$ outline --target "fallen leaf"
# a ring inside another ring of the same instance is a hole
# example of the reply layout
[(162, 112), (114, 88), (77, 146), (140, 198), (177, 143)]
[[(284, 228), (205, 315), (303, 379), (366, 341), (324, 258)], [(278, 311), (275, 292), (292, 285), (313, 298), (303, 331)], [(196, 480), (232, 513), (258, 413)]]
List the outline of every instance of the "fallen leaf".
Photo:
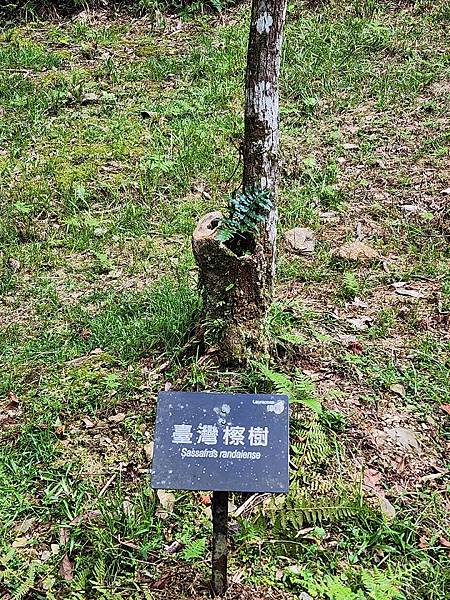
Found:
[(175, 541), (168, 545), (165, 545), (164, 548), (165, 552), (169, 554), (173, 554), (179, 551), (184, 548), (184, 544), (178, 541)]
[(449, 541), (445, 538), (441, 536), (440, 538), (439, 536), (439, 542), (443, 547), (450, 548), (450, 541)]
[(125, 515), (129, 517), (132, 513), (133, 507), (132, 503), (128, 500), (124, 500), (122, 503), (122, 507)]
[(86, 340), (90, 338), (92, 334), (91, 330), (87, 329), (88, 328), (83, 328), (80, 332), (80, 334), (79, 334), (82, 339)]
[(126, 418), (126, 414), (124, 413), (118, 413), (118, 414), (110, 416), (108, 419), (108, 421), (116, 423), (120, 423), (121, 422)]
[(371, 317), (362, 315), (361, 317), (345, 319), (346, 321), (347, 322), (354, 326), (357, 330), (367, 330), (370, 324), (373, 320)]
[(86, 429), (90, 429), (94, 427), (94, 423), (87, 417), (86, 417), (82, 419), (82, 420), (86, 428)]
[(366, 469), (364, 472), (364, 481), (365, 485), (374, 489), (376, 489), (380, 482), (382, 477), (381, 473), (373, 469)]
[(47, 562), (51, 557), (52, 554), (51, 551), (46, 550), (42, 552), (40, 556), (40, 560), (43, 562)]
[(297, 574), (297, 575), (301, 573), (301, 568), (297, 565), (291, 565), (287, 567), (287, 569), (290, 573)]
[(18, 532), (19, 533), (24, 533), (28, 532), (31, 527), (32, 527), (36, 520), (36, 518), (35, 517), (31, 517), (22, 521), (22, 522), (14, 527), (14, 531)]
[(347, 347), (349, 351), (355, 354), (361, 354), (364, 352), (364, 348), (362, 344), (358, 341), (350, 341)]
[(69, 558), (67, 553), (66, 553), (63, 558), (59, 571), (60, 576), (66, 581), (71, 581), (73, 578), (73, 567), (72, 563)]
[(406, 392), (405, 387), (401, 384), (392, 384), (389, 388), (391, 391), (404, 398), (406, 396)]
[(87, 521), (87, 522), (91, 522), (93, 520), (97, 519), (102, 516), (102, 514), (100, 510), (90, 510), (74, 518), (70, 523), (70, 525), (78, 525)]
[(21, 266), (19, 261), (17, 259), (13, 258), (9, 258), (8, 263), (8, 265), (11, 269), (12, 270), (16, 272), (19, 271)]
[(21, 548), (25, 547), (28, 543), (28, 538), (24, 537), (18, 537), (20, 538), (16, 538), (12, 544), (12, 547), (15, 548)]
[(5, 408), (5, 410), (9, 410), (17, 408), (17, 407), (20, 403), (20, 401), (18, 397), (11, 391), (9, 391), (7, 395), (8, 397), (9, 403)]
[(152, 589), (161, 590), (159, 589), (164, 589), (168, 583), (169, 583), (172, 576), (172, 573), (169, 572), (164, 575), (159, 579), (153, 583), (152, 582), (151, 589)]
[(162, 519), (166, 519), (169, 513), (173, 512), (175, 501), (175, 495), (171, 492), (167, 492), (163, 490), (158, 490), (157, 494), (160, 504), (157, 508), (156, 512), (156, 516), (160, 517)]
[(444, 405), (440, 405), (440, 409), (441, 409), (448, 414), (450, 414), (450, 404), (442, 404)]
[(140, 114), (143, 119), (148, 119), (157, 118), (159, 115), (159, 113), (147, 110), (141, 110)]
[(422, 476), (421, 479), (424, 482), (429, 481), (433, 481), (442, 477), (446, 476), (449, 471), (446, 469), (442, 469), (441, 472), (435, 473), (430, 474)]
[(380, 509), (384, 516), (389, 520), (394, 518), (396, 514), (395, 508), (394, 507), (384, 495), (385, 494), (378, 494), (379, 501), (380, 505)]
[(395, 286), (395, 290), (397, 294), (416, 298), (425, 298), (424, 294), (416, 290), (404, 288), (399, 286)]
[(410, 204), (404, 204), (406, 205), (401, 205), (400, 208), (404, 211), (410, 213), (415, 213), (421, 210), (419, 206), (418, 205)]
[(368, 245), (360, 241), (356, 240), (354, 241), (345, 243), (336, 250), (335, 255), (343, 259), (358, 261), (367, 261), (376, 259), (380, 257), (378, 252), (374, 249)]
[(448, 188), (447, 188), (443, 190), (442, 191), (441, 193), (446, 195), (450, 195), (450, 187)]
[(211, 505), (211, 496), (208, 494), (202, 494), (199, 499), (201, 504), (207, 506)]
[(352, 150), (357, 149), (360, 147), (356, 144), (352, 143), (344, 143), (343, 145), (342, 143), (342, 148), (346, 150)]
[(69, 537), (68, 531), (68, 527), (61, 527), (60, 530), (60, 539), (59, 541), (61, 545), (63, 545), (67, 544)]

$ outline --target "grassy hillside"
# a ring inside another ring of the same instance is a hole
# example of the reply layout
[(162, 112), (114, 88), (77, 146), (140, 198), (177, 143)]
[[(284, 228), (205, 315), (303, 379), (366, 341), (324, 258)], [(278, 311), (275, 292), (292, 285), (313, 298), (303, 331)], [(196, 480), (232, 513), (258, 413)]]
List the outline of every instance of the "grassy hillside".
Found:
[[(246, 5), (215, 14), (168, 15), (153, 11), (140, 17), (88, 10), (66, 19), (5, 23), (0, 32), (0, 591), (1, 599), (207, 597), (210, 528), (209, 495), (177, 491), (173, 507), (150, 490), (149, 472), (156, 394), (162, 389), (264, 392), (273, 390), (273, 372), (289, 376), (296, 401), (291, 422), (292, 486), (288, 499), (257, 499), (232, 525), (229, 598), (293, 598), (381, 600), (399, 598), (442, 600), (450, 589), (449, 531), (450, 279), (449, 257), (450, 187), (450, 13), (448, 1), (386, 2), (294, 2), (289, 5), (281, 88), (282, 160), (280, 234), (297, 225), (314, 230), (316, 249), (311, 257), (295, 255), (280, 243), (277, 291), (269, 325), (274, 357), (269, 372), (256, 366), (232, 373), (220, 370), (212, 353), (203, 355), (194, 337), (200, 308), (190, 236), (200, 215), (222, 206), (240, 181), (239, 146), (243, 131), (243, 81), (249, 9)], [(357, 239), (378, 255), (369, 261), (349, 256), (342, 245)], [(304, 405), (322, 402), (320, 417)], [(236, 494), (232, 502), (239, 507), (245, 499)]]

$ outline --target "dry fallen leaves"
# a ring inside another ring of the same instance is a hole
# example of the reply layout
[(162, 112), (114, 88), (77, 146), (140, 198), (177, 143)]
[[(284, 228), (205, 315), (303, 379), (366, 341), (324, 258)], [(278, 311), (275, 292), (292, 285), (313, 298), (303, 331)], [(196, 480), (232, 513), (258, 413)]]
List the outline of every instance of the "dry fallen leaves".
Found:
[(108, 421), (115, 423), (119, 423), (123, 421), (126, 417), (125, 413), (118, 413), (118, 414), (110, 416), (108, 419)]
[(73, 566), (71, 561), (69, 558), (68, 554), (66, 553), (63, 558), (60, 568), (59, 572), (62, 578), (66, 581), (71, 581), (73, 578)]

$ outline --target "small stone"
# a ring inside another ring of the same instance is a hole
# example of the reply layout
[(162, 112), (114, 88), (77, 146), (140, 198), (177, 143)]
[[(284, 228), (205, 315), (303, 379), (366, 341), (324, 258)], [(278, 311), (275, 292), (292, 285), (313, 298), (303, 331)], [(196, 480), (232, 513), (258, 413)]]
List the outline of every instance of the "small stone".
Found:
[(401, 205), (400, 207), (404, 212), (411, 213), (416, 213), (420, 211), (421, 210), (419, 206), (418, 205), (410, 204), (404, 204), (406, 205)]
[(51, 544), (51, 547), (50, 545), (52, 555), (54, 555), (58, 554), (60, 549), (60, 545), (58, 544)]
[(371, 247), (360, 241), (356, 240), (354, 241), (345, 243), (337, 249), (336, 254), (339, 257), (343, 259), (358, 261), (366, 261), (375, 259), (379, 258), (379, 253)]
[(392, 384), (389, 388), (391, 391), (404, 398), (406, 396), (406, 392), (405, 388), (402, 384), (396, 383), (398, 384)]
[(284, 235), (284, 240), (290, 250), (295, 252), (309, 254), (315, 251), (315, 242), (314, 233), (311, 229), (305, 228), (297, 227), (287, 231)]
[(43, 562), (47, 562), (50, 558), (52, 554), (50, 551), (46, 550), (42, 552), (40, 556), (40, 560)]
[(92, 104), (98, 101), (98, 95), (92, 92), (85, 94), (81, 101), (81, 104), (84, 105)]
[(152, 442), (147, 443), (149, 444), (145, 444), (143, 448), (146, 459), (150, 462), (151, 462), (153, 457), (153, 453), (154, 443)]
[(16, 272), (20, 270), (20, 263), (17, 259), (13, 258), (9, 258), (8, 263), (8, 267), (9, 265), (10, 269)]

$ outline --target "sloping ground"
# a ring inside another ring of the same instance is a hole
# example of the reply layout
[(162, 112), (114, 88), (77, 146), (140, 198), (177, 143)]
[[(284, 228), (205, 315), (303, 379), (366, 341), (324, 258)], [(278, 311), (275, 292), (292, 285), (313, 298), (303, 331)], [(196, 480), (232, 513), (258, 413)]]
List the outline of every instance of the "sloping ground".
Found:
[[(212, 354), (201, 355), (192, 336), (199, 311), (189, 237), (199, 216), (224, 204), (226, 195), (239, 185), (239, 145), (243, 129), (242, 94), (248, 7), (186, 19), (158, 14), (140, 19), (84, 11), (70, 20), (7, 25), (0, 36), (0, 537), (0, 598), (191, 598), (207, 596), (210, 527), (208, 494), (177, 493), (172, 511), (149, 488), (148, 475), (156, 392), (162, 388), (268, 392), (272, 385), (255, 365), (245, 372), (220, 372)], [(450, 17), (448, 2), (376, 3), (366, 2), (294, 3), (289, 8), (282, 87), (283, 181), (280, 203), (280, 234), (294, 226), (312, 228), (316, 242), (313, 255), (298, 255), (281, 243), (277, 295), (270, 321), (274, 358), (270, 369), (290, 375), (299, 402), (292, 419), (292, 493), (281, 508), (260, 497), (233, 523), (230, 598), (361, 598), (445, 598), (450, 586), (448, 494), (450, 383), (449, 155)], [(319, 397), (325, 411), (317, 418), (303, 404)]]

